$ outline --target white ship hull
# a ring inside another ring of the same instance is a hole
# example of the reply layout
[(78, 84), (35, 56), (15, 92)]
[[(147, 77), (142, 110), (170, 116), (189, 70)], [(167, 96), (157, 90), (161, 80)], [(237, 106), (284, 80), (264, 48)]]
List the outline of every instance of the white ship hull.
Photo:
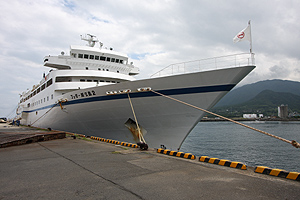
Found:
[(21, 123), (43, 128), (49, 128), (83, 134), (90, 136), (94, 136), (129, 142), (134, 142), (132, 134), (124, 124), (130, 118), (134, 120), (127, 93), (111, 95), (107, 95), (106, 92), (111, 91), (117, 91), (127, 89), (131, 90), (130, 95), (134, 109), (138, 122), (148, 133), (144, 136), (146, 143), (152, 148), (158, 148), (163, 145), (170, 149), (177, 150), (185, 138), (204, 115), (203, 112), (158, 95), (150, 91), (141, 92), (137, 92), (137, 88), (145, 87), (149, 87), (153, 90), (199, 107), (205, 109), (210, 109), (229, 91), (249, 73), (256, 67), (253, 66), (247, 66), (243, 67), (239, 67), (171, 76), (134, 81), (128, 81), (104, 86), (92, 87), (85, 89), (81, 89), (66, 93), (59, 98), (66, 99), (68, 101), (62, 104), (62, 109), (59, 104), (55, 104), (57, 99), (51, 99), (48, 104), (37, 108), (28, 108), (23, 110)]

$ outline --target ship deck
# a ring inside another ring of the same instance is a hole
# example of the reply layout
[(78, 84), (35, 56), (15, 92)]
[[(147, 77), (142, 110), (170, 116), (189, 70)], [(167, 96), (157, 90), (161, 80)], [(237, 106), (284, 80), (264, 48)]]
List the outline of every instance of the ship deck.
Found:
[[(47, 141), (9, 147), (0, 149), (1, 165), (0, 199), (295, 199), (299, 196), (300, 186), (299, 181), (292, 180), (255, 173), (251, 166), (246, 170), (226, 167), (157, 153), (153, 148), (143, 152), (137, 148), (132, 148), (85, 138), (81, 139), (73, 139), (73, 137), (68, 137), (64, 139)], [(0, 133), (15, 133), (15, 141), (19, 140), (16, 135), (33, 133), (38, 130), (19, 127), (0, 126)]]

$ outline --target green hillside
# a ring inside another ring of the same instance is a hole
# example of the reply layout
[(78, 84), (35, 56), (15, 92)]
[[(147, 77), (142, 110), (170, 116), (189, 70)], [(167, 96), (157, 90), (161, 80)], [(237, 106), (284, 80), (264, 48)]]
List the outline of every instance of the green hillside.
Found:
[[(270, 80), (260, 81), (256, 83), (245, 85), (241, 87), (239, 87), (229, 92), (219, 103), (215, 105), (215, 107), (230, 106), (247, 102), (254, 98), (263, 91), (266, 90), (270, 90), (276, 92), (282, 92), (289, 93), (300, 96), (300, 82), (284, 80), (280, 80), (276, 79), (274, 80)], [(286, 105), (287, 103), (282, 102)]]
[(263, 90), (253, 98), (250, 100), (239, 104), (226, 106), (216, 107), (212, 109), (212, 111), (225, 116), (230, 117), (242, 117), (243, 114), (249, 113), (264, 114), (264, 116), (277, 116), (278, 108), (281, 104), (288, 105), (289, 109), (289, 112), (296, 112), (300, 113), (300, 96), (291, 93), (285, 92), (276, 92), (269, 90)]

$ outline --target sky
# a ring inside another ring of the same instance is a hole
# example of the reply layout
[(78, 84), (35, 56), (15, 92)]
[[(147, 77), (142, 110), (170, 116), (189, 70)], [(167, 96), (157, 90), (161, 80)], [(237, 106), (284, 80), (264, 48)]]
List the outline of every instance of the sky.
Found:
[(63, 51), (68, 54), (70, 45), (85, 45), (85, 42), (80, 40), (80, 35), (87, 34), (94, 34), (107, 48), (112, 47), (117, 51), (127, 54), (134, 65), (140, 68), (140, 74), (137, 79), (149, 78), (152, 74), (169, 65), (175, 63), (246, 52), (249, 52), (249, 42), (245, 41), (237, 43), (233, 43), (234, 36), (243, 29), (247, 27), (248, 21), (251, 20), (252, 43), (255, 59), (256, 69), (243, 80), (240, 85), (252, 83), (264, 80), (280, 79), (296, 81), (300, 81), (300, 0), (279, 0), (275, 1), (263, 0), (228, 0), (224, 1), (216, 0), (103, 0), (10, 0), (0, 2), (0, 117), (6, 116), (13, 117), (15, 109), (19, 100), (19, 94), (40, 81), (44, 72), (46, 73), (51, 69), (43, 66), (43, 58), (47, 55), (58, 55)]

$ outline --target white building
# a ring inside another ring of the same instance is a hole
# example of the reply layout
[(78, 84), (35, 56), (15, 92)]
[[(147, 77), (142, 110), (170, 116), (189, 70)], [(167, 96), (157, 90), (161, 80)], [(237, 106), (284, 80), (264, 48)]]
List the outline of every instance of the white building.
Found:
[(258, 118), (257, 115), (258, 114), (243, 114), (243, 118), (251, 119), (254, 118)]
[(288, 105), (283, 105), (283, 104), (280, 106), (278, 106), (278, 116), (281, 118), (287, 118), (288, 116)]

